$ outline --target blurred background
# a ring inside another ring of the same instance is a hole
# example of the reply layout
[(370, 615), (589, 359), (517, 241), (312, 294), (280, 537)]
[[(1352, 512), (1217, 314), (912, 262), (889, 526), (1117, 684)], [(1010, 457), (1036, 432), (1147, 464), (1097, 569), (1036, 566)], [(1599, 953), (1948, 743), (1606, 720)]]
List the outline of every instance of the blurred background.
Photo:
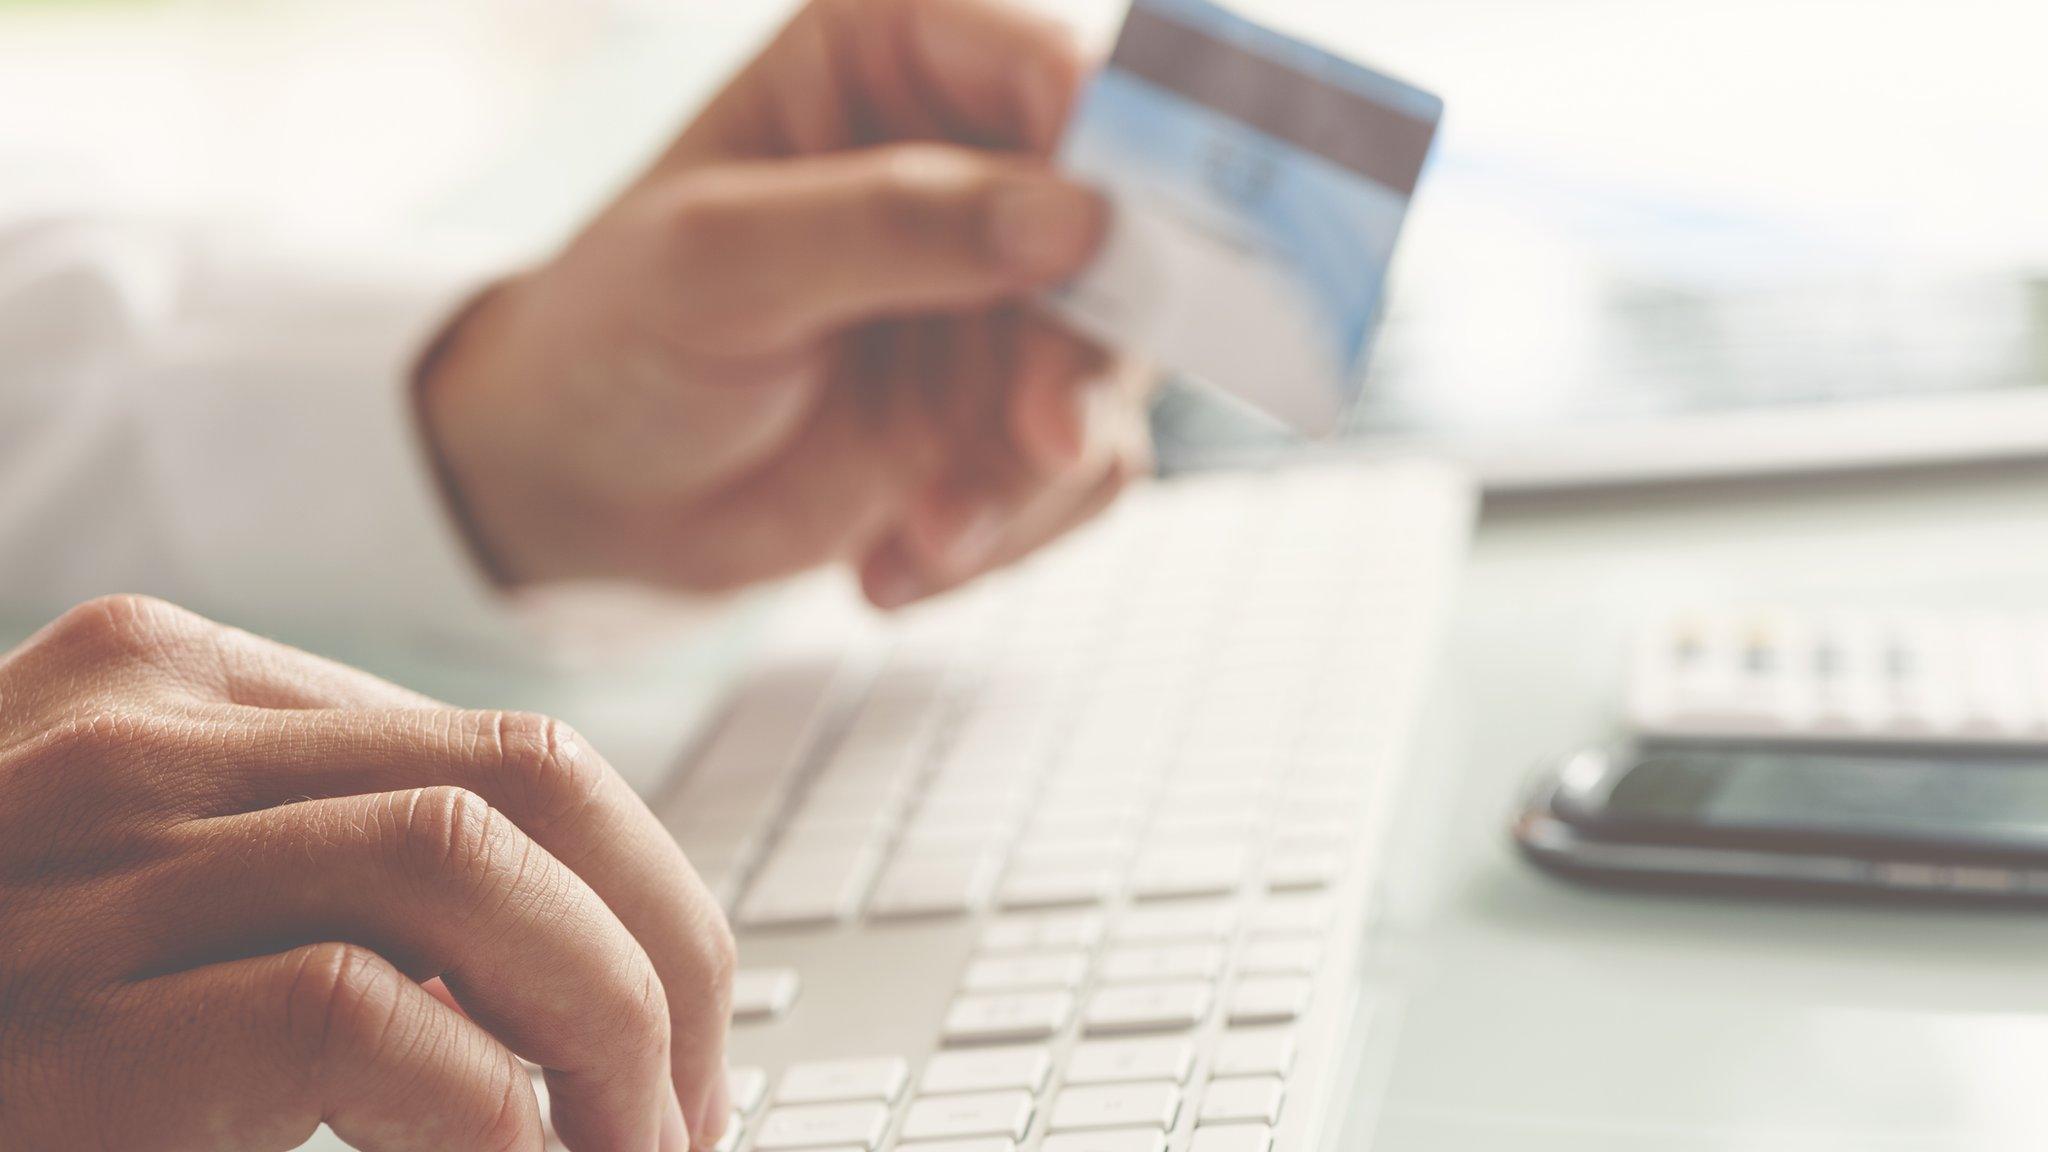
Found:
[[(2048, 21), (2039, 2), (1896, 0), (1242, 0), (1240, 8), (1440, 91), (1450, 112), (1406, 245), (1364, 423), (1397, 431), (1951, 389), (2042, 385), (2048, 373), (2048, 163)], [(335, 233), (450, 232), (513, 256), (542, 252), (642, 161), (789, 11), (790, 3), (694, 0), (0, 0), (0, 198), (264, 220)], [(1041, 0), (1105, 44), (1122, 7), (1106, 0)]]
[[(1443, 93), (1450, 108), (1433, 195), (1512, 180), (1561, 226), (1597, 233), (1621, 226), (1688, 230), (1702, 257), (1746, 265), (1728, 245), (1879, 248), (1902, 254), (1997, 261), (2048, 256), (2048, 161), (2040, 133), (2048, 96), (2040, 5), (2026, 2), (1856, 2), (1760, 0), (1244, 0), (1243, 10), (1320, 38)], [(11, 161), (36, 155), (145, 205), (246, 208), (343, 226), (429, 219), (464, 200), (486, 176), (520, 174), (528, 228), (557, 223), (587, 196), (645, 149), (790, 10), (788, 2), (534, 0), (10, 0), (0, 4), (0, 135)], [(1119, 6), (1094, 0), (1040, 2), (1101, 39), (1111, 31)]]

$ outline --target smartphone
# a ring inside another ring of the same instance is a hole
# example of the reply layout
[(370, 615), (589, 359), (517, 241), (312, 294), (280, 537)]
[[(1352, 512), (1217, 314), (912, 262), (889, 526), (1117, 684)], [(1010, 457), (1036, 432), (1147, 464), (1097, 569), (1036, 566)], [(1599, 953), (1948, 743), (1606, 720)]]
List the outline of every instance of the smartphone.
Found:
[(1745, 746), (1624, 744), (1575, 752), (1547, 765), (1538, 775), (1513, 820), (1512, 833), (1524, 856), (1543, 868), (1574, 879), (1614, 885), (1764, 892), (2048, 902), (2048, 753), (1839, 750)]

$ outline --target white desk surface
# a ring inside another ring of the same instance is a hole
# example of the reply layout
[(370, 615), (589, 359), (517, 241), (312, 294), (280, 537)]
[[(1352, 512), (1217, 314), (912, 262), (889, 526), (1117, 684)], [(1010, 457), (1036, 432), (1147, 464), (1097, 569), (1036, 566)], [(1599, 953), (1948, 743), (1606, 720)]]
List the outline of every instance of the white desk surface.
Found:
[(1632, 625), (1676, 606), (1727, 601), (2040, 608), (2048, 598), (2048, 468), (2035, 466), (1521, 499), (1487, 509), (1447, 646), (1404, 821), (1383, 968), (1400, 1019), (1379, 1067), (1362, 1086), (1350, 1144), (1383, 1152), (1700, 1150), (1992, 1150), (2048, 1144), (2048, 917), (2037, 913), (1771, 904), (1606, 894), (1571, 888), (1522, 866), (1503, 836), (1503, 819), (1532, 760), (1610, 730)]

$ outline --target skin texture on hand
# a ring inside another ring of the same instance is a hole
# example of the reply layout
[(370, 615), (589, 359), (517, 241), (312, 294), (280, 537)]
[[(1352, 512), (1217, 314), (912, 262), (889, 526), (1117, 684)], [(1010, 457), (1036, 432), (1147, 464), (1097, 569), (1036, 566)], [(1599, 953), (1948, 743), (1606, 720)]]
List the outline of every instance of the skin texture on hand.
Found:
[(1027, 552), (1096, 512), (1150, 462), (1143, 421), (1144, 372), (1113, 361), (1031, 309), (1029, 298), (1084, 269), (1103, 239), (1108, 211), (1096, 195), (1057, 176), (1047, 162), (1083, 77), (1083, 63), (1062, 28), (987, 0), (814, 0), (705, 110), (665, 155), (556, 258), (495, 288), (459, 324), (423, 376), (423, 422), (478, 549), (508, 585), (618, 576), (686, 590), (720, 591), (838, 561), (858, 567), (871, 600), (888, 608), (932, 594)]
[(279, 1152), (299, 1146), (323, 1120), (352, 1145), (374, 1152), (542, 1152), (542, 1126), (522, 1056), (546, 1067), (556, 1129), (576, 1152), (677, 1152), (715, 1142), (729, 1113), (722, 1062), (734, 945), (721, 913), (665, 830), (609, 766), (574, 733), (543, 716), (454, 710), (367, 676), (145, 599), (113, 597), (78, 607), (0, 661), (0, 1149)]

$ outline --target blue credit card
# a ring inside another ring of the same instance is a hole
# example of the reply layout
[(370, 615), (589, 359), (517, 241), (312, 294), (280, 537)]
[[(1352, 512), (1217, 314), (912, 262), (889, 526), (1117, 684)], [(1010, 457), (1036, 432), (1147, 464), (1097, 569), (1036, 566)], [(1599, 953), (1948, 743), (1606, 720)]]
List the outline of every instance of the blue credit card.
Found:
[(1086, 90), (1063, 142), (1060, 161), (1067, 171), (1106, 190), (1117, 214), (1103, 256), (1091, 271), (1056, 295), (1052, 306), (1072, 323), (1108, 343), (1230, 392), (1310, 435), (1329, 434), (1356, 400), (1381, 305), (1388, 263), (1440, 122), (1443, 103), (1428, 92), (1251, 22), (1205, 0), (1135, 0), (1108, 63)]

